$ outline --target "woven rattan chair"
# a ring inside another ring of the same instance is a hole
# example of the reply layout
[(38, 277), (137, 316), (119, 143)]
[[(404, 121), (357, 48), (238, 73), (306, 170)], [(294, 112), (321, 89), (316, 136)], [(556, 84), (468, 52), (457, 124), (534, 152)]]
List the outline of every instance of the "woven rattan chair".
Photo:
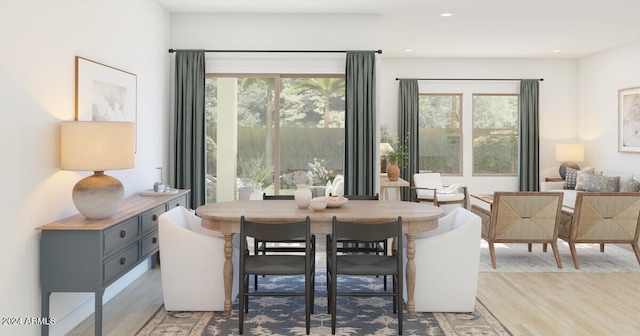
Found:
[[(401, 252), (403, 247), (402, 220), (399, 216), (398, 221), (383, 223), (359, 223), (338, 221), (334, 215), (332, 229), (332, 235), (328, 236), (330, 248), (327, 252), (328, 265), (327, 272), (329, 276), (327, 285), (328, 291), (328, 309), (331, 314), (332, 335), (336, 332), (337, 296), (393, 296), (393, 310), (398, 316), (398, 333), (402, 335), (403, 305), (403, 261)], [(392, 255), (364, 254), (341, 254), (337, 252), (338, 242), (334, 237), (360, 241), (377, 242), (382, 240), (395, 239), (398, 245), (398, 250)], [(388, 275), (393, 277), (393, 291), (365, 291), (361, 290), (349, 292), (345, 291), (338, 291), (339, 275), (354, 276), (369, 276)]]
[[(306, 335), (310, 334), (310, 316), (313, 311), (315, 275), (315, 250), (313, 250), (312, 236), (310, 232), (310, 220), (308, 215), (304, 221), (283, 223), (263, 223), (245, 220), (244, 215), (241, 219), (240, 246), (241, 251), (239, 273), (239, 287), (240, 291), (239, 302), (239, 333), (243, 334), (244, 316), (248, 311), (250, 296), (305, 296)], [(270, 275), (286, 276), (305, 275), (305, 290), (301, 292), (295, 292), (285, 289), (281, 291), (249, 291), (249, 275)], [(247, 248), (247, 241), (249, 237), (271, 242), (285, 241), (299, 237), (305, 237), (305, 249), (304, 254), (282, 254), (250, 255)]]
[(638, 241), (640, 234), (640, 193), (636, 192), (581, 192), (577, 194), (574, 213), (564, 212), (565, 216), (572, 216), (571, 220), (564, 223), (560, 226), (559, 237), (569, 243), (575, 269), (579, 269), (579, 264), (576, 247), (576, 243), (599, 243), (601, 252), (604, 252), (604, 243), (630, 244), (640, 265), (640, 249), (638, 245)]
[(530, 253), (533, 243), (551, 244), (558, 268), (562, 267), (557, 245), (558, 231), (561, 218), (561, 210), (563, 194), (558, 192), (495, 192), (491, 212), (475, 204), (472, 207), (472, 212), (476, 213), (483, 219), (482, 236), (488, 243), (491, 257), (492, 267), (496, 270), (496, 257), (494, 243), (527, 243)]

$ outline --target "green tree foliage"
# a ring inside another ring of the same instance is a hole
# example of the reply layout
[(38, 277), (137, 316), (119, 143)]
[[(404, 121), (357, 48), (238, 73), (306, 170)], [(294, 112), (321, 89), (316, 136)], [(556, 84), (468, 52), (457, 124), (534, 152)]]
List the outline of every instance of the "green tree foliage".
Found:
[(324, 127), (328, 128), (330, 124), (330, 98), (337, 95), (344, 96), (345, 86), (345, 82), (343, 78), (302, 78), (296, 80), (292, 87), (294, 89), (304, 93), (311, 92), (315, 94), (318, 94), (324, 97)]

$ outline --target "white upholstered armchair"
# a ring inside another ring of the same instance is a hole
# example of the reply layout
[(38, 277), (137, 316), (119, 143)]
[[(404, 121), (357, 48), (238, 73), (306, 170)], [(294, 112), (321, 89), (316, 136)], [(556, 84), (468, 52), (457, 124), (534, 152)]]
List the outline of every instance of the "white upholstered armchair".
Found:
[(416, 202), (430, 202), (437, 206), (448, 204), (458, 204), (468, 210), (470, 207), (469, 197), (467, 187), (462, 184), (454, 184), (450, 186), (444, 186), (441, 177), (440, 173), (417, 173), (412, 175), (411, 197), (411, 201)]
[[(458, 207), (445, 216), (439, 219), (438, 228), (417, 235), (415, 240), (416, 250), (415, 261), (416, 267), (415, 290), (414, 295), (416, 312), (474, 312), (478, 280), (481, 236), (481, 218), (464, 208)], [(405, 247), (404, 254), (405, 265), (407, 260)], [(405, 302), (408, 297), (405, 291)]]
[[(224, 236), (218, 232), (206, 229), (201, 226), (201, 219), (190, 211), (183, 207), (177, 207), (159, 216), (159, 231), (161, 262), (161, 273), (165, 310), (170, 311), (224, 311), (224, 304), (223, 265), (225, 260), (224, 253)], [(233, 241), (234, 247), (232, 257), (234, 273), (232, 300), (236, 297), (238, 290), (239, 239), (236, 234)]]

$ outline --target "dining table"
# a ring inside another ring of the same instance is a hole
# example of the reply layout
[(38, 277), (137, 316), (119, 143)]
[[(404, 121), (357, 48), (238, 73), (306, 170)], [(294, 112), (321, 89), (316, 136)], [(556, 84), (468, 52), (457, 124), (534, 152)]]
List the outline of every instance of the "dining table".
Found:
[(435, 229), (443, 212), (441, 208), (429, 204), (410, 202), (389, 202), (369, 200), (356, 200), (348, 201), (339, 207), (328, 207), (324, 210), (316, 211), (309, 208), (299, 208), (294, 200), (237, 200), (203, 205), (197, 208), (196, 213), (202, 218), (201, 225), (205, 228), (217, 231), (224, 235), (225, 242), (224, 246), (225, 262), (223, 268), (225, 297), (224, 310), (226, 316), (230, 316), (232, 308), (231, 296), (233, 273), (232, 255), (233, 249), (232, 239), (234, 234), (240, 233), (240, 219), (243, 215), (247, 220), (266, 222), (283, 222), (303, 220), (308, 216), (310, 217), (310, 229), (312, 234), (332, 234), (332, 221), (334, 216), (341, 221), (367, 222), (390, 222), (402, 217), (403, 232), (407, 238), (406, 250), (407, 254), (406, 276), (407, 288), (407, 308), (409, 319), (413, 317), (415, 306), (414, 298), (415, 282), (415, 237), (418, 233)]

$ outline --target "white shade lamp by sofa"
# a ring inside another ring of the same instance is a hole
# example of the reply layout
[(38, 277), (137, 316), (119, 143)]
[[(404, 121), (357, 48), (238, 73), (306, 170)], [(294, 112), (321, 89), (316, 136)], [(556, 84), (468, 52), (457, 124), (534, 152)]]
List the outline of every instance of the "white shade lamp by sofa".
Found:
[(118, 179), (104, 174), (105, 170), (117, 170), (134, 168), (135, 160), (135, 139), (133, 122), (72, 121), (61, 123), (61, 166), (62, 170), (85, 171), (94, 171), (94, 174), (80, 180), (73, 188), (72, 199), (78, 211), (88, 219), (98, 219), (109, 218), (116, 212), (124, 197), (124, 189), (122, 184)]
[(566, 144), (555, 144), (555, 157), (556, 161), (563, 161), (559, 168), (559, 173), (563, 180), (565, 179), (567, 167), (572, 168), (578, 170), (580, 169), (576, 162), (584, 162), (584, 145), (582, 144), (564, 143)]

